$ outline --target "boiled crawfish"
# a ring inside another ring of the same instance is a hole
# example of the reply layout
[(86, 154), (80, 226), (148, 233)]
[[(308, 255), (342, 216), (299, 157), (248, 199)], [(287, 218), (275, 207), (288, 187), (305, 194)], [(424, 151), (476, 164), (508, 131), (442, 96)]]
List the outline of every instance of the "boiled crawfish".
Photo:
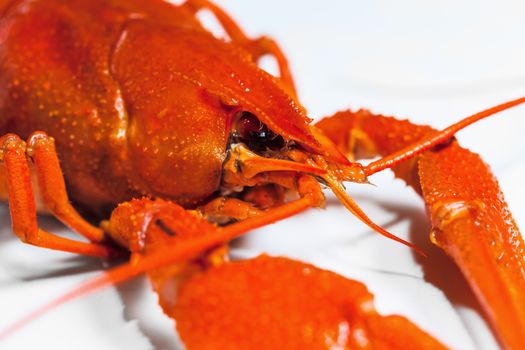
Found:
[[(272, 331), (264, 317), (277, 317), (284, 307), (264, 299), (264, 291), (276, 286), (277, 278), (257, 279), (261, 273), (284, 271), (289, 285), (305, 283), (304, 271), (312, 275), (313, 285), (328, 292), (320, 300), (336, 300), (347, 291), (364, 288), (337, 276), (297, 262), (267, 257), (226, 264), (223, 243), (247, 231), (325, 203), (318, 182), (331, 188), (344, 205), (373, 230), (409, 245), (373, 223), (345, 193), (341, 181), (366, 183), (370, 175), (389, 167), (425, 198), (433, 223), (433, 241), (446, 250), (457, 262), (473, 286), (506, 346), (515, 349), (523, 334), (523, 243), (502, 200), (497, 184), (479, 158), (458, 146), (452, 137), (456, 131), (474, 121), (524, 101), (517, 100), (463, 122), (445, 133), (363, 111), (339, 113), (311, 127), (300, 104), (284, 57), (273, 39), (249, 40), (221, 9), (206, 1), (189, 1), (178, 7), (159, 1), (93, 2), (78, 0), (66, 4), (61, 1), (7, 2), (3, 11), (2, 76), (2, 132), (3, 162), (14, 232), (23, 240), (38, 246), (106, 258), (121, 253), (115, 244), (132, 252), (132, 261), (87, 286), (96, 287), (148, 272), (166, 313), (175, 317), (184, 342), (191, 348), (222, 347), (237, 341), (239, 346), (265, 346), (263, 340), (278, 339), (291, 346), (320, 346), (335, 325), (364, 332), (360, 337), (344, 338), (339, 328), (330, 339), (337, 345), (401, 347), (396, 341), (410, 339), (407, 331), (421, 347), (440, 348), (439, 344), (401, 318), (394, 319), (391, 332), (374, 332), (375, 323), (384, 331), (390, 326), (372, 311), (367, 291), (335, 304), (341, 314), (320, 327), (309, 326), (313, 335), (292, 332), (313, 319), (293, 307), (298, 323), (288, 322)], [(43, 207), (73, 229), (90, 240), (90, 244), (62, 238), (37, 227), (31, 181), (32, 170), (36, 175)], [(231, 311), (253, 305), (262, 300), (271, 310), (257, 319), (246, 311), (230, 323), (220, 323), (226, 311), (197, 297), (199, 290)], [(205, 7), (213, 12), (225, 28), (232, 42), (220, 42), (203, 29), (194, 14)], [(265, 54), (275, 55), (280, 67), (278, 78), (271, 77), (254, 64)], [(357, 157), (380, 155), (385, 157), (367, 166), (348, 161), (342, 154)], [(97, 227), (86, 221), (77, 211), (108, 220)], [(239, 290), (256, 297), (252, 302), (230, 298)], [(196, 327), (195, 315), (209, 315), (203, 327)], [(301, 291), (291, 289), (280, 299), (285, 302)], [(258, 339), (251, 331), (264, 324), (268, 326)], [(301, 198), (286, 202), (285, 191), (296, 193)], [(175, 280), (182, 285), (179, 298), (175, 298)], [(245, 289), (233, 280), (253, 281)], [(455, 181), (465, 177), (464, 168), (470, 169), (468, 181)], [(233, 337), (221, 344), (227, 331)], [(471, 235), (482, 236), (472, 244)], [(233, 282), (218, 285), (218, 279)], [(149, 52), (159, 52), (153, 60)]]

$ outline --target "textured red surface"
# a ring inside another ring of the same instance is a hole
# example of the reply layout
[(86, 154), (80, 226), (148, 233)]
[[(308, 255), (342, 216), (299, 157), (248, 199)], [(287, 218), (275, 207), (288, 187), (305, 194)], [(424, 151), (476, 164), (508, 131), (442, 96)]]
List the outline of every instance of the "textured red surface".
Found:
[(5, 9), (0, 20), (0, 70), (2, 74), (0, 81), (0, 134), (14, 133), (25, 139), (34, 131), (43, 131), (54, 137), (71, 198), (91, 211), (100, 211), (100, 207), (113, 208), (119, 203), (141, 195), (151, 195), (172, 199), (185, 206), (194, 206), (203, 202), (218, 189), (222, 164), (225, 159), (232, 111), (243, 110), (251, 111), (276, 133), (320, 152), (320, 147), (308, 129), (309, 120), (299, 103), (283, 89), (277, 79), (259, 68), (248, 53), (232, 42), (221, 41), (205, 30), (189, 8), (160, 1), (130, 1), (48, 0), (44, 1), (14, 1)]
[(487, 165), (477, 155), (455, 144), (436, 152), (428, 152), (420, 158), (419, 170), (424, 198), (431, 215), (434, 230), (432, 234), (434, 243), (441, 247), (454, 259), (465, 275), (504, 342), (509, 348), (516, 349), (520, 347), (525, 336), (525, 246), (521, 235), (508, 209), (496, 180), (492, 175)]
[[(423, 195), (432, 223), (431, 240), (453, 258), (467, 279), (504, 344), (509, 348), (519, 349), (525, 336), (525, 244), (508, 208), (497, 182), (488, 167), (479, 156), (459, 146), (456, 141), (424, 153), (410, 162), (402, 163), (394, 168), (395, 173)], [(343, 127), (360, 129), (364, 132), (366, 140), (361, 140), (352, 151), (359, 153), (359, 147), (368, 146), (365, 153), (390, 154), (419, 140), (434, 130), (427, 126), (420, 126), (393, 118), (373, 115), (365, 110), (356, 113), (342, 112), (317, 124), (341, 147), (349, 147)]]
[(167, 311), (173, 315), (182, 338), (189, 349), (379, 349), (443, 349), (442, 345), (401, 316), (380, 316), (373, 308), (373, 297), (363, 284), (343, 277), (332, 272), (319, 269), (312, 265), (286, 259), (261, 256), (254, 259), (226, 264), (197, 275), (181, 286), (175, 307)]

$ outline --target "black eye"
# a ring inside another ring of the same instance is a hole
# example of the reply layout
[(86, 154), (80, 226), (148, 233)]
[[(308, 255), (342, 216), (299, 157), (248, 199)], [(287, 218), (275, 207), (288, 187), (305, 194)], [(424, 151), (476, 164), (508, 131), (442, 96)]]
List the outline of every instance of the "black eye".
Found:
[(285, 144), (284, 139), (270, 130), (267, 126), (258, 120), (256, 116), (248, 112), (241, 112), (240, 116), (238, 117), (234, 132), (235, 138), (239, 141), (245, 143), (252, 151), (264, 151), (268, 149), (277, 150), (283, 148)]
[(267, 134), (268, 130), (266, 126), (257, 119), (253, 114), (246, 112), (242, 112), (238, 119), (236, 126), (236, 131), (238, 135), (241, 139), (247, 140), (253, 137), (259, 137), (259, 135), (263, 135)]

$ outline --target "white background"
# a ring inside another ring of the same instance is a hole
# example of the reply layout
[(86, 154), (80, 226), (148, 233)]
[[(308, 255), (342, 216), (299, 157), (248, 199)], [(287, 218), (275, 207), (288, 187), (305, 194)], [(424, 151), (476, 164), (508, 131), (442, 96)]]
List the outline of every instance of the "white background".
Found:
[[(366, 107), (375, 112), (392, 115), (441, 128), (463, 117), (495, 104), (525, 95), (525, 5), (520, 1), (361, 1), (262, 1), (220, 0), (220, 4), (252, 35), (269, 34), (278, 39), (289, 58), (302, 101), (314, 119), (342, 109)], [(403, 314), (450, 346), (457, 349), (496, 349), (497, 345), (478, 311), (479, 307), (456, 269), (445, 256), (428, 242), (429, 228), (421, 199), (388, 172), (371, 178), (378, 187), (351, 185), (349, 191), (376, 222), (429, 252), (427, 260), (417, 257), (408, 249), (371, 232), (349, 214), (329, 195), (326, 210), (314, 210), (255, 232), (238, 245), (237, 256), (248, 256), (263, 252), (299, 258), (365, 282), (376, 296), (376, 305), (381, 312)], [(178, 349), (172, 322), (161, 314), (146, 280), (138, 279), (57, 308), (0, 344), (1, 349), (41, 348), (47, 349)], [(78, 257), (23, 245), (11, 235), (7, 208), (0, 208), (0, 330), (32, 310), (100, 272), (104, 265), (93, 259)], [(525, 149), (523, 142), (525, 127), (525, 107), (517, 107), (458, 134), (460, 142), (483, 156), (497, 175), (518, 225), (525, 228)], [(66, 231), (52, 219), (44, 219), (46, 227), (56, 232)]]

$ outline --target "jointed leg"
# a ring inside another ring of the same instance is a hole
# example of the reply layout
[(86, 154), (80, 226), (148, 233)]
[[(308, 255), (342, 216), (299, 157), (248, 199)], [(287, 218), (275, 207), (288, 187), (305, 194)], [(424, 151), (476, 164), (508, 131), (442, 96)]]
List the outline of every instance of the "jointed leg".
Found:
[[(251, 229), (265, 225), (292, 215), (309, 207), (321, 207), (324, 203), (324, 196), (318, 182), (312, 176), (283, 173), (275, 176), (290, 178), (288, 181), (302, 198), (265, 210), (257, 209), (250, 203), (234, 198), (219, 198), (202, 207), (197, 211), (186, 210), (173, 202), (157, 199), (142, 198), (122, 203), (113, 211), (110, 220), (105, 223), (106, 230), (113, 240), (126, 247), (132, 252), (147, 256), (159, 250), (172, 250), (181, 245), (191, 242), (202, 246), (201, 253), (212, 247), (229, 241), (228, 237), (234, 238)], [(207, 220), (211, 213), (229, 218), (239, 219), (239, 222), (221, 226)], [(280, 181), (277, 177), (271, 180)]]
[(48, 136), (45, 133), (37, 132), (30, 136), (27, 145), (27, 155), (32, 158), (37, 174), (39, 186), (44, 203), (51, 213), (70, 228), (93, 242), (101, 242), (104, 238), (104, 234), (101, 229), (92, 225), (82, 218), (69, 202), (64, 180), (55, 148), (53, 139)]
[[(345, 152), (361, 153), (360, 148), (365, 148), (364, 154), (371, 152), (384, 157), (364, 168), (368, 176), (383, 169), (392, 167), (397, 176), (402, 178), (423, 196), (432, 221), (431, 241), (451, 256), (462, 271), (476, 294), (504, 345), (509, 348), (518, 348), (525, 336), (525, 262), (523, 255), (525, 244), (510, 214), (497, 183), (489, 168), (480, 157), (461, 147), (451, 138), (456, 131), (476, 121), (499, 111), (524, 102), (525, 99), (518, 99), (481, 112), (463, 120), (441, 131), (399, 120), (362, 111), (356, 113), (342, 112), (321, 121), (317, 126)], [(359, 127), (361, 138), (351, 142), (344, 139), (356, 134), (348, 131), (355, 127)]]
[(251, 41), (247, 45), (249, 53), (251, 51), (255, 61), (259, 60), (263, 56), (268, 54), (274, 56), (279, 67), (279, 77), (285, 88), (293, 97), (297, 97), (297, 94), (294, 81), (285, 55), (275, 40), (267, 36), (263, 36), (259, 38)]
[[(31, 320), (43, 314), (54, 307), (109, 285), (114, 285), (130, 279), (143, 273), (154, 273), (150, 275), (155, 288), (162, 288), (166, 279), (173, 276), (169, 272), (163, 275), (161, 271), (168, 267), (193, 260), (202, 256), (203, 252), (209, 251), (245, 234), (249, 230), (261, 227), (292, 216), (311, 207), (316, 206), (315, 195), (309, 194), (296, 200), (268, 210), (262, 215), (254, 217), (223, 227), (214, 226), (203, 220), (193, 213), (185, 210), (174, 203), (164, 203), (160, 200), (155, 200), (164, 208), (173, 211), (172, 219), (169, 232), (160, 233), (159, 237), (175, 239), (180, 231), (191, 239), (182, 239), (173, 245), (155, 244), (149, 252), (143, 251), (143, 255), (138, 259), (109, 270), (104, 274), (97, 278), (87, 282), (70, 292), (61, 296), (51, 303), (37, 310), (8, 329), (0, 333), (0, 338), (11, 333)], [(133, 212), (142, 211), (145, 205), (155, 205), (154, 201), (147, 199), (142, 199), (124, 203), (115, 209), (110, 220), (106, 224), (108, 231), (117, 242), (126, 242), (132, 236), (131, 231), (142, 223), (141, 219), (128, 215)], [(301, 188), (301, 193), (305, 193), (310, 186), (317, 182), (312, 177), (311, 181), (299, 178), (298, 183)], [(315, 190), (322, 196), (321, 189), (317, 183)], [(161, 306), (170, 307), (161, 299)], [(168, 288), (163, 288), (163, 292), (170, 292)], [(148, 209), (142, 213), (148, 214)], [(159, 227), (157, 224), (149, 227)]]
[(219, 197), (211, 201), (199, 209), (206, 217), (210, 217), (220, 221), (224, 220), (229, 221), (232, 219), (237, 220), (243, 220), (260, 215), (264, 212), (256, 208), (250, 203), (234, 198)]
[(260, 209), (265, 210), (284, 204), (285, 200), (285, 189), (278, 185), (272, 183), (268, 183), (270, 184), (261, 185), (246, 189), (243, 195), (243, 200), (253, 204), (256, 208)]
[(260, 180), (265, 182), (245, 190), (247, 192), (242, 196), (243, 200), (235, 198), (219, 197), (211, 201), (199, 209), (206, 217), (221, 221), (224, 220), (229, 221), (233, 219), (239, 221), (248, 219), (254, 217), (264, 215), (264, 210), (272, 208), (284, 204), (284, 187), (299, 192), (300, 196), (304, 197), (308, 196), (312, 198), (313, 206), (324, 206), (324, 197), (320, 188), (316, 180), (309, 176), (299, 177), (294, 174), (288, 173), (283, 174), (275, 174)]
[[(72, 228), (81, 230), (92, 238), (99, 238), (93, 234), (97, 229), (89, 230), (91, 226), (80, 217), (67, 201), (67, 196), (62, 176), (51, 139), (42, 133), (36, 133), (29, 140), (29, 146), (26, 150), (26, 144), (18, 136), (11, 134), (6, 135), (0, 139), (0, 160), (4, 165), (8, 191), (10, 212), (11, 212), (13, 231), (24, 242), (41, 247), (75, 253), (106, 258), (112, 254), (112, 250), (101, 244), (81, 242), (57, 236), (38, 227), (34, 195), (31, 183), (30, 171), (27, 154), (32, 154), (35, 159), (35, 165), (44, 199), (52, 212), (57, 213), (62, 220)], [(57, 196), (56, 200), (53, 195)]]
[(265, 36), (255, 39), (248, 38), (234, 20), (218, 6), (207, 0), (189, 0), (183, 5), (195, 13), (204, 8), (208, 9), (213, 13), (233, 42), (242, 47), (247, 51), (252, 54), (255, 63), (263, 56), (267, 54), (273, 55), (278, 62), (280, 77), (283, 86), (292, 96), (296, 97), (296, 91), (294, 81), (288, 65), (286, 57), (276, 42), (272, 39)]

